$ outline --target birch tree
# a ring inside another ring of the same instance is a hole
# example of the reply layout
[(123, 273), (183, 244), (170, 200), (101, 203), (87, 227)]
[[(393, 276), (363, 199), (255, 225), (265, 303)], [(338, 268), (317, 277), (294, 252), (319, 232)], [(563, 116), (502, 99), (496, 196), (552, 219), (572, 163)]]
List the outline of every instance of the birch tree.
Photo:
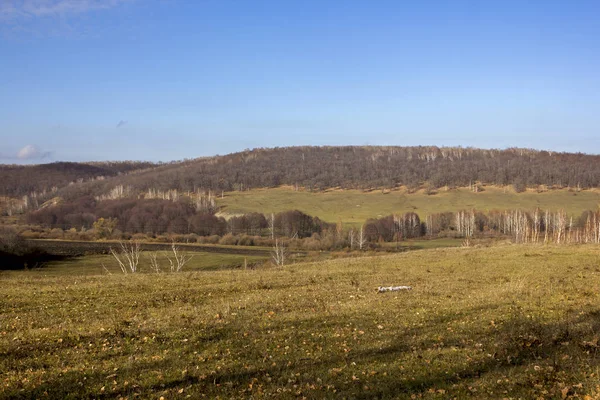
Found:
[(364, 245), (366, 244), (366, 237), (364, 231), (364, 224), (360, 229), (358, 233), (357, 241), (358, 243), (359, 249), (362, 250)]
[(127, 243), (123, 242), (119, 242), (119, 248), (117, 249), (110, 247), (110, 252), (113, 257), (117, 262), (121, 270), (125, 274), (130, 273), (134, 273), (138, 272), (138, 267), (141, 250), (140, 242), (136, 241), (131, 241)]
[(181, 272), (186, 264), (191, 260), (193, 256), (188, 254), (187, 252), (182, 250), (176, 245), (175, 241), (172, 241), (171, 246), (171, 254), (167, 252), (167, 258), (169, 262), (170, 266), (170, 272)]
[(284, 242), (279, 240), (280, 239), (275, 239), (275, 243), (272, 250), (271, 254), (273, 263), (277, 266), (282, 268), (284, 266), (287, 259), (287, 248)]
[(268, 221), (268, 225), (270, 232), (272, 241), (273, 240), (275, 239), (275, 216), (272, 212)]

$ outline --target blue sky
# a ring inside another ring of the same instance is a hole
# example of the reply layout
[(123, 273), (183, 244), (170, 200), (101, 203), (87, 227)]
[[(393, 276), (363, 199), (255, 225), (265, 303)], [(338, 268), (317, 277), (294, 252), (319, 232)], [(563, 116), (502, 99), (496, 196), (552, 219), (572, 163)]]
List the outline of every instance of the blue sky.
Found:
[(0, 0), (0, 163), (131, 159), (162, 161), (233, 152), (247, 148), (298, 145), (457, 145), (489, 148), (524, 147), (600, 154), (600, 1), (332, 1), (26, 0)]

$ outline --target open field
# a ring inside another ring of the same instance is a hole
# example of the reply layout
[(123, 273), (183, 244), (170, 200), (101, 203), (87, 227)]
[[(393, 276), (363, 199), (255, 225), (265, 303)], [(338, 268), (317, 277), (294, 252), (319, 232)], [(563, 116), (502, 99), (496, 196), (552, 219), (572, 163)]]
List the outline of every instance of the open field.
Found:
[[(64, 275), (65, 273), (77, 275), (120, 274), (122, 273), (118, 264), (111, 255), (86, 255), (88, 256), (76, 257), (58, 261), (52, 261), (38, 271), (32, 273), (40, 273), (50, 276), (57, 276)], [(262, 264), (269, 258), (266, 256), (247, 256), (235, 254), (219, 254), (195, 251), (186, 253), (193, 258), (185, 265), (185, 271), (210, 271), (237, 268), (243, 268), (246, 261), (248, 267), (252, 267), (256, 264)], [(151, 273), (150, 264), (150, 260), (147, 252), (142, 252), (140, 259), (140, 272)], [(160, 253), (158, 258), (161, 269), (165, 272), (169, 270), (169, 263), (164, 254)]]
[[(105, 254), (109, 252), (110, 248), (119, 248), (119, 241), (114, 240), (108, 241), (79, 241), (67, 240), (45, 239), (31, 239), (27, 241), (32, 245), (53, 254), (71, 256), (76, 256), (92, 254)], [(253, 246), (222, 245), (204, 244), (195, 244), (177, 243), (177, 247), (190, 252), (202, 252), (232, 255), (233, 254), (247, 256), (268, 256), (271, 249), (267, 247)], [(171, 251), (171, 243), (140, 242), (141, 249), (145, 251)]]
[[(460, 248), (424, 250), (384, 256), (295, 264), (282, 269), (222, 270), (175, 274), (103, 275), (83, 276), (68, 268), (51, 276), (43, 271), (0, 272), (0, 398), (136, 398), (229, 398), (294, 397), (319, 398), (410, 398), (411, 394), (424, 398), (577, 398), (600, 396), (600, 249), (596, 246), (564, 246), (506, 245), (488, 248)], [(376, 294), (378, 285), (413, 285), (413, 291)]]
[(491, 210), (518, 209), (531, 210), (537, 208), (555, 210), (563, 209), (569, 214), (577, 216), (586, 210), (596, 210), (600, 202), (600, 191), (590, 190), (577, 192), (564, 189), (557, 189), (539, 193), (531, 191), (516, 194), (511, 188), (484, 187), (484, 191), (475, 193), (466, 188), (445, 191), (441, 190), (433, 195), (427, 195), (422, 190), (411, 194), (404, 189), (394, 191), (384, 194), (380, 190), (367, 193), (357, 190), (333, 190), (322, 192), (295, 191), (289, 188), (259, 189), (241, 192), (228, 192), (223, 199), (218, 199), (218, 205), (222, 207), (224, 213), (232, 214), (253, 212), (270, 213), (297, 209), (311, 215), (316, 216), (328, 222), (337, 222), (341, 219), (344, 223), (361, 224), (368, 218), (375, 218), (395, 213), (414, 211), (422, 218), (429, 214), (446, 211), (455, 211), (474, 208), (483, 211)]
[(437, 239), (429, 239), (425, 240), (421, 239), (410, 239), (397, 242), (392, 242), (380, 243), (379, 245), (385, 248), (394, 248), (415, 250), (428, 249), (442, 248), (457, 247), (461, 247), (464, 241), (464, 238), (441, 238)]

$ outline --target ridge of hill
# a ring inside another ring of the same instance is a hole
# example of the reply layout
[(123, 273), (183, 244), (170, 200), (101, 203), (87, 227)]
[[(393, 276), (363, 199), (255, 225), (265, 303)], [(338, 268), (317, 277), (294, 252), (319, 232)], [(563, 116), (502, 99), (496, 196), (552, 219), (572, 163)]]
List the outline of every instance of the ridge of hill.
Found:
[(519, 192), (528, 187), (543, 185), (547, 186), (589, 188), (600, 186), (600, 156), (577, 153), (559, 153), (526, 149), (485, 150), (472, 148), (427, 146), (411, 147), (383, 146), (304, 146), (266, 149), (262, 148), (244, 151), (223, 156), (209, 157), (162, 165), (136, 173), (113, 177), (109, 180), (89, 182), (84, 185), (70, 187), (63, 194), (69, 197), (77, 197), (82, 194), (97, 196), (107, 193), (120, 184), (136, 192), (144, 192), (150, 190), (176, 190), (184, 192), (202, 190), (225, 191), (242, 191), (254, 188), (267, 188), (285, 185), (299, 186), (311, 190), (322, 190), (336, 187), (350, 189), (409, 187), (417, 188), (425, 184), (432, 188), (448, 187), (465, 187), (477, 182), (494, 185), (514, 185)]
[(0, 195), (15, 197), (37, 193), (55, 192), (63, 187), (92, 180), (101, 180), (122, 174), (149, 168), (156, 164), (148, 162), (141, 162), (124, 161), (120, 162), (57, 162), (34, 165), (0, 165)]
[(160, 164), (141, 162), (93, 163), (71, 163), (63, 162), (30, 166), (0, 166), (0, 196), (16, 197), (34, 192), (53, 191), (62, 197), (74, 199), (83, 196), (102, 196), (121, 186), (126, 189), (124, 193), (137, 194), (153, 190), (163, 191), (174, 190), (185, 192), (202, 190), (223, 191), (242, 191), (254, 188), (269, 188), (287, 185), (318, 191), (337, 187), (346, 189), (393, 188), (400, 186), (415, 188), (426, 186), (432, 189), (443, 187), (466, 187), (478, 182), (487, 185), (513, 185), (519, 191), (535, 186), (591, 188), (600, 186), (600, 156), (577, 153), (566, 153), (514, 148), (501, 150), (454, 147), (419, 146), (415, 147), (383, 146), (298, 146), (300, 147), (261, 148), (224, 155)]

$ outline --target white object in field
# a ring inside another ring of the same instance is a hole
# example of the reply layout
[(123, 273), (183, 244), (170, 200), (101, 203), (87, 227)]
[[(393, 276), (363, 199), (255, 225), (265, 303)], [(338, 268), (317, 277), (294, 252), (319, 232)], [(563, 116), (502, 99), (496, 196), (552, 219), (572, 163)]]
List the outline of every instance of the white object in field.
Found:
[(391, 291), (411, 290), (412, 290), (412, 287), (410, 286), (391, 286), (387, 287), (380, 287), (378, 288), (378, 292), (381, 293)]

